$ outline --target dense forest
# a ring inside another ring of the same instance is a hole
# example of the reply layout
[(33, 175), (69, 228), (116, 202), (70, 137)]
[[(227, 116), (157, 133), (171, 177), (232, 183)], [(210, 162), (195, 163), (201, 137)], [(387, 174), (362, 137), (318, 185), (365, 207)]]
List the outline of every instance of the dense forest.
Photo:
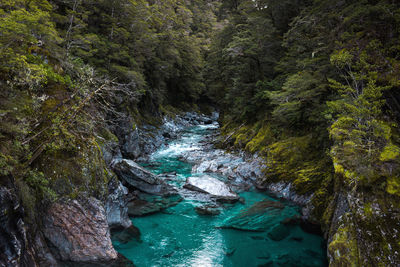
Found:
[[(278, 181), (290, 181), (299, 193), (315, 192), (312, 199), (314, 207), (313, 215), (331, 235), (329, 252), (337, 255), (337, 265), (342, 266), (386, 266), (391, 264), (381, 259), (381, 255), (390, 255), (399, 249), (399, 236), (386, 233), (393, 225), (397, 225), (399, 192), (399, 93), (399, 26), (400, 5), (395, 1), (316, 1), (289, 0), (285, 1), (222, 1), (222, 18), (226, 23), (213, 39), (205, 73), (209, 95), (222, 107), (224, 131), (229, 138), (222, 140), (227, 144), (252, 153), (259, 153), (267, 161), (263, 183)], [(346, 194), (351, 208), (334, 224), (337, 202), (341, 194)], [(360, 256), (362, 250), (368, 254), (367, 258)], [(363, 232), (368, 230), (372, 232), (367, 237)]]
[[(107, 1), (45, 1), (1, 1), (1, 117), (1, 157), (0, 161), (2, 182), (7, 182), (7, 176), (16, 180), (28, 205), (34, 205), (35, 200), (53, 200), (60, 196), (73, 194), (82, 190), (99, 195), (106, 179), (99, 160), (96, 164), (89, 164), (90, 159), (99, 159), (99, 141), (97, 137), (112, 138), (107, 126), (117, 125), (126, 113), (133, 114), (139, 124), (142, 116), (157, 117), (158, 113), (172, 104), (176, 106), (192, 105), (204, 94), (205, 86), (201, 75), (205, 63), (204, 59), (215, 19), (214, 13), (216, 6), (213, 2), (193, 1), (133, 1), (129, 0)], [(97, 172), (96, 180), (86, 180), (89, 175)], [(80, 171), (86, 164), (88, 168), (86, 175)], [(66, 186), (56, 186), (66, 181)]]
[[(400, 259), (400, 237), (397, 230), (400, 225), (400, 138), (399, 134), (400, 108), (400, 21), (400, 4), (394, 0), (347, 0), (339, 1), (317, 0), (162, 0), (0, 0), (0, 185), (13, 190), (24, 208), (24, 222), (35, 232), (40, 230), (41, 208), (64, 198), (93, 197), (104, 200), (108, 193), (107, 185), (112, 178), (103, 159), (102, 147), (110, 140), (121, 143), (119, 132), (123, 124), (134, 130), (144, 124), (156, 126), (161, 123), (162, 117), (183, 111), (203, 111), (212, 105), (220, 111), (221, 134), (218, 146), (262, 157), (265, 162), (264, 177), (259, 186), (281, 181), (291, 183), (299, 195), (312, 195), (311, 219), (321, 225), (328, 240), (328, 251), (332, 266), (396, 266)], [(344, 198), (348, 207), (343, 209)]]

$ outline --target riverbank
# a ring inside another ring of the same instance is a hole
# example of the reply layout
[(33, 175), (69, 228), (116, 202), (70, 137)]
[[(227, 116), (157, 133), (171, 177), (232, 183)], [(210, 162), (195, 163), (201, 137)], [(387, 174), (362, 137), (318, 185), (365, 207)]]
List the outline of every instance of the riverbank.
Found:
[[(142, 203), (142, 209), (130, 207), (133, 224), (140, 230), (140, 235), (130, 235), (125, 232), (116, 232), (113, 237), (113, 243), (118, 251), (139, 266), (165, 265), (184, 266), (234, 266), (268, 264), (294, 264), (300, 262), (305, 266), (324, 266), (326, 257), (323, 237), (308, 233), (310, 228), (301, 218), (301, 208), (293, 203), (274, 197), (256, 188), (257, 175), (261, 175), (262, 162), (256, 158), (246, 162), (241, 156), (230, 154), (213, 146), (213, 141), (217, 133), (218, 124), (206, 122), (196, 126), (187, 127), (176, 139), (170, 141), (150, 156), (142, 165), (149, 169), (161, 179), (171, 185), (178, 196), (179, 200), (161, 196), (156, 197), (141, 193), (137, 194), (132, 203)], [(234, 194), (238, 193), (237, 199), (226, 199), (225, 188), (216, 186), (220, 182)], [(207, 192), (207, 188), (217, 188), (221, 191)], [(194, 187), (192, 179), (202, 180)]]

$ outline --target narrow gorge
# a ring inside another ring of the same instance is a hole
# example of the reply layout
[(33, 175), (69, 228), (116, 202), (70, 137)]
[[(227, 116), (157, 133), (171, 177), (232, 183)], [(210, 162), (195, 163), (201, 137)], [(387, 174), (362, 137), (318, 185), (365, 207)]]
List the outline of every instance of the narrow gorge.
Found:
[(383, 266), (398, 267), (400, 262), (400, 2), (393, 0), (162, 0), (0, 0), (0, 266), (10, 267), (235, 266), (309, 267), (320, 266)]
[(275, 191), (278, 197), (256, 189), (254, 185), (262, 168), (261, 162), (256, 159), (246, 161), (241, 157), (213, 147), (213, 143), (218, 125), (215, 121), (211, 124), (197, 124), (188, 123), (189, 126), (178, 126), (178, 138), (169, 142), (154, 153), (142, 164), (173, 187), (175, 192), (170, 196), (157, 196), (140, 193), (128, 205), (128, 215), (132, 216), (134, 225), (140, 230), (141, 236), (135, 231), (133, 236), (129, 237), (129, 231), (116, 232), (113, 236), (115, 248), (138, 266), (252, 266), (277, 264), (284, 266), (323, 266), (327, 263), (325, 240), (302, 218), (300, 207), (286, 200), (279, 190)]

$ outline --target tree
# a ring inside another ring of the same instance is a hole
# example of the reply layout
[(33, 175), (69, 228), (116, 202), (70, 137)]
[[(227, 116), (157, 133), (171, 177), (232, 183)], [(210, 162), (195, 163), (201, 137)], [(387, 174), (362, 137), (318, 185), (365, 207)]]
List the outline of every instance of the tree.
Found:
[[(348, 183), (353, 186), (360, 184), (370, 184), (383, 175), (389, 176), (393, 175), (394, 169), (390, 166), (383, 164), (385, 163), (399, 160), (400, 152), (400, 148), (392, 143), (392, 130), (389, 122), (385, 121), (383, 114), (383, 107), (385, 103), (383, 96), (384, 91), (390, 89), (390, 86), (379, 85), (377, 72), (372, 70), (372, 66), (368, 64), (368, 55), (365, 51), (349, 50), (343, 49), (333, 54), (331, 58), (332, 63), (342, 71), (345, 83), (341, 83), (331, 79), (330, 82), (332, 87), (338, 91), (342, 97), (338, 100), (329, 102), (329, 106), (338, 113), (338, 118), (334, 122), (330, 128), (330, 134), (335, 143), (331, 149), (331, 153), (334, 163), (336, 172), (343, 175)], [(373, 42), (368, 45), (371, 46), (377, 45)]]

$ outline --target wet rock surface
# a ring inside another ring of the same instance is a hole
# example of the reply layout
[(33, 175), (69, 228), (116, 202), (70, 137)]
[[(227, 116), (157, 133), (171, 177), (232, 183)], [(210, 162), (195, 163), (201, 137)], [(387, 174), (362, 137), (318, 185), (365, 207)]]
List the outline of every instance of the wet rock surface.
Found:
[(143, 192), (151, 194), (160, 195), (167, 195), (176, 193), (174, 188), (169, 185), (155, 175), (131, 160), (125, 159), (117, 159), (112, 162), (111, 166), (114, 171), (119, 177), (125, 181), (131, 186)]
[(81, 203), (76, 200), (71, 200), (63, 202), (59, 202), (52, 205), (48, 211), (47, 215), (44, 219), (44, 235), (51, 245), (53, 254), (60, 260), (64, 261), (83, 262), (103, 262), (116, 260), (119, 256), (114, 249), (111, 242), (109, 229), (105, 210), (100, 202), (93, 198), (89, 198), (85, 203)]
[(232, 201), (236, 201), (240, 198), (236, 193), (231, 190), (230, 187), (223, 182), (217, 179), (207, 175), (203, 175), (198, 177), (188, 177), (184, 186), (185, 188), (203, 193), (206, 193), (219, 200)]

